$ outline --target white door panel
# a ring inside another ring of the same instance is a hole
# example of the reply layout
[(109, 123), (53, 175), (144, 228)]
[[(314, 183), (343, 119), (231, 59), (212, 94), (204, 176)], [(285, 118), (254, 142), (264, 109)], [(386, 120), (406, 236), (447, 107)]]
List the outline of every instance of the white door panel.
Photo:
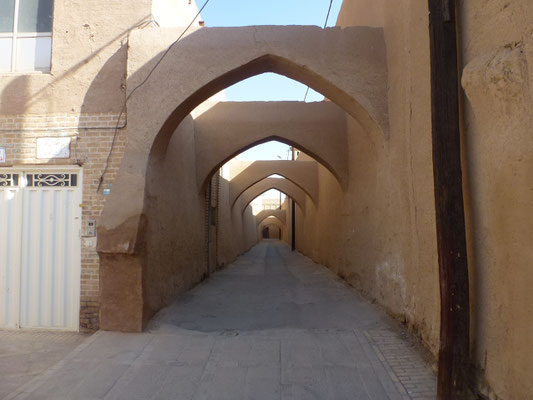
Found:
[[(21, 213), (20, 190), (18, 183), (13, 182), (14, 178), (12, 173), (7, 174), (0, 172), (0, 326), (14, 328), (18, 327), (20, 274), (21, 236)], [(15, 174), (18, 182), (21, 175)]]
[(81, 256), (80, 251), (81, 207), (81, 175), (79, 171), (75, 173), (54, 170), (25, 172), (18, 202), (21, 216), (19, 225), (19, 260), (18, 267), (20, 279), (18, 317), (21, 327), (30, 328), (44, 328), (77, 330), (79, 325), (80, 269)]

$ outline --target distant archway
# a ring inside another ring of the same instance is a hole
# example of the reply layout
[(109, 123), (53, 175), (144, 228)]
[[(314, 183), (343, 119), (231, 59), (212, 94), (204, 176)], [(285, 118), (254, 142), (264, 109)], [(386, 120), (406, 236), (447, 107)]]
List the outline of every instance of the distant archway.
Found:
[(287, 196), (293, 199), (300, 208), (304, 215), (306, 210), (306, 193), (299, 187), (288, 179), (272, 178), (269, 177), (261, 180), (244, 191), (239, 198), (241, 199), (241, 213), (243, 213), (251, 202), (256, 198), (271, 189), (275, 189), (281, 192)]
[[(137, 240), (137, 228), (124, 230), (124, 224), (135, 226), (142, 214), (147, 172), (150, 162), (155, 162), (165, 154), (167, 145), (174, 131), (193, 109), (213, 95), (233, 84), (253, 76), (268, 72), (277, 73), (301, 82), (323, 94), (357, 120), (366, 131), (388, 135), (386, 53), (382, 28), (363, 27), (335, 28), (322, 29), (310, 26), (214, 28), (199, 29), (182, 39), (178, 45), (172, 47), (155, 70), (150, 69), (174, 39), (157, 29), (133, 32), (129, 43), (128, 72), (128, 90), (132, 90), (150, 74), (150, 79), (128, 100), (128, 143), (111, 195), (106, 202), (101, 220), (100, 251), (113, 253), (123, 248), (133, 249)], [(210, 65), (199, 73), (199, 65)], [(104, 238), (110, 235), (114, 238), (109, 242)]]
[[(382, 29), (363, 27), (321, 29), (317, 27), (268, 27), (206, 28), (193, 31), (175, 46), (168, 47), (175, 39), (174, 33), (168, 30), (152, 29), (132, 32), (128, 41), (127, 114), (128, 139), (121, 165), (99, 221), (98, 241), (101, 281), (101, 326), (105, 329), (120, 327), (125, 330), (140, 331), (152, 314), (166, 304), (179, 287), (177, 275), (167, 278), (150, 272), (161, 260), (147, 262), (147, 254), (154, 260), (161, 254), (144, 245), (156, 228), (159, 235), (173, 226), (169, 221), (172, 213), (166, 218), (160, 212), (158, 224), (145, 224), (145, 217), (165, 209), (158, 191), (166, 183), (178, 197), (183, 191), (182, 187), (173, 186), (172, 169), (191, 170), (169, 160), (181, 160), (180, 148), (171, 148), (172, 153), (167, 160), (168, 144), (179, 127), (192, 122), (191, 111), (220, 90), (249, 77), (267, 72), (274, 72), (301, 82), (323, 94), (357, 120), (364, 130), (376, 134), (388, 134), (386, 54)], [(317, 186), (304, 177), (296, 182), (306, 189)], [(198, 254), (204, 242), (198, 237), (192, 241)], [(203, 204), (196, 189), (193, 204)], [(190, 187), (191, 180), (188, 176), (185, 182)], [(199, 271), (189, 269), (190, 276)], [(201, 219), (196, 215), (195, 227)], [(309, 195), (317, 197), (316, 190)], [(165, 274), (173, 265), (167, 265)], [(199, 264), (202, 257), (195, 257)], [(190, 279), (196, 282), (200, 276)], [(151, 286), (145, 282), (152, 279)]]
[(286, 215), (287, 213), (285, 209), (277, 209), (273, 210), (263, 210), (256, 215), (256, 223), (259, 224), (264, 220), (268, 218), (272, 217), (277, 219), (284, 224), (286, 224)]
[(318, 200), (318, 164), (314, 161), (289, 161), (280, 160), (276, 161), (257, 161), (253, 162), (230, 181), (230, 204), (233, 208), (239, 196), (249, 188), (264, 179), (272, 175), (277, 174), (282, 176), (292, 182), (300, 188), (316, 203)]
[(344, 190), (348, 184), (347, 114), (333, 102), (318, 102), (314, 103), (294, 102), (220, 102), (194, 120), (195, 136), (196, 167), (199, 190), (203, 191), (212, 175), (228, 161), (243, 151), (263, 143), (275, 140), (289, 145), (301, 150), (325, 166), (335, 177)]

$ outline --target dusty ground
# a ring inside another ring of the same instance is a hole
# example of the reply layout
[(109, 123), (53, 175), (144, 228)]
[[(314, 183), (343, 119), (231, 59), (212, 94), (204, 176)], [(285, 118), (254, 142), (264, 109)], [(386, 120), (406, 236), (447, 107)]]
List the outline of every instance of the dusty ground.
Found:
[[(435, 399), (435, 379), (409, 341), (404, 338), (397, 325), (376, 307), (366, 302), (352, 289), (326, 269), (275, 241), (264, 241), (224, 270), (213, 275), (202, 284), (182, 296), (173, 304), (160, 312), (152, 321), (147, 332), (140, 334), (99, 332), (85, 341), (47, 372), (13, 391), (7, 399), (214, 399), (218, 400), (255, 399)], [(2, 365), (2, 371), (10, 370), (9, 365)]]

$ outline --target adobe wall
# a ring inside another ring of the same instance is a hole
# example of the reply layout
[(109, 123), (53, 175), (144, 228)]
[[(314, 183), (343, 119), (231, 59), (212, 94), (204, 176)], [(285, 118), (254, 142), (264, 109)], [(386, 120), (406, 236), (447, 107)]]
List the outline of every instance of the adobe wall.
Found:
[[(142, 220), (137, 230), (137, 242), (121, 263), (113, 252), (100, 252), (102, 274), (106, 278), (101, 280), (102, 328), (108, 330), (141, 331), (157, 311), (169, 304), (181, 293), (192, 287), (217, 269), (229, 264), (257, 242), (257, 224), (249, 206), (243, 214), (238, 207), (232, 208), (229, 199), (229, 181), (216, 174), (212, 179), (210, 211), (208, 215), (209, 199), (207, 195), (198, 193), (196, 180), (195, 139), (194, 119), (189, 115), (179, 126), (172, 136), (164, 156), (152, 161), (147, 170), (146, 187)], [(142, 289), (133, 300), (119, 294), (136, 293), (141, 286)], [(115, 273), (117, 265), (122, 266), (120, 275)]]
[(147, 311), (147, 318), (174, 299), (175, 295), (191, 287), (207, 275), (205, 232), (205, 196), (198, 194), (193, 166), (195, 165), (194, 148), (194, 129), (192, 117), (188, 117), (178, 128), (172, 137), (165, 157), (160, 164), (151, 166), (148, 171), (145, 204), (146, 228), (146, 263), (143, 275), (144, 306)]
[(102, 0), (96, 0), (88, 2), (76, 2), (74, 7), (71, 1), (57, 0), (54, 2), (52, 62), (51, 73), (19, 74), (0, 75), (0, 89), (1, 93), (0, 114), (7, 115), (29, 113), (34, 114), (119, 112), (124, 104), (124, 76), (126, 69), (126, 51), (128, 34), (151, 19), (152, 0), (139, 0), (133, 8), (122, 2), (110, 2)]
[[(480, 0), (460, 3), (464, 102), (463, 159), (467, 231), (471, 285), (473, 359), (478, 374), (476, 384), (481, 393), (496, 399), (533, 399), (529, 384), (533, 379), (533, 373), (528, 365), (533, 356), (531, 315), (533, 296), (528, 284), (533, 281), (532, 254), (533, 215), (530, 208), (533, 203), (533, 112), (533, 25), (533, 8), (529, 0), (484, 2)], [(321, 167), (319, 174), (321, 207), (318, 211), (309, 204), (304, 221), (298, 214), (297, 245), (306, 254), (327, 265), (393, 313), (406, 318), (436, 355), (439, 337), (439, 295), (431, 154), (431, 127), (427, 4), (412, 0), (389, 2), (383, 8), (383, 1), (345, 0), (338, 21), (340, 26), (357, 25), (384, 26), (389, 80), (389, 106), (390, 140), (374, 136), (349, 135), (350, 161), (350, 185), (346, 194), (340, 191), (328, 171)]]
[[(348, 138), (350, 153), (350, 186), (345, 193), (324, 166), (319, 166), (319, 205), (318, 209), (308, 198), (305, 217), (297, 207), (296, 245), (299, 250), (314, 260), (327, 266), (359, 290), (368, 298), (376, 301), (400, 319), (404, 319), (416, 329), (435, 354), (438, 347), (439, 313), (437, 263), (433, 264), (433, 270), (424, 261), (423, 257), (437, 257), (430, 254), (423, 254), (429, 249), (413, 254), (413, 235), (417, 234), (416, 228), (429, 239), (435, 234), (428, 227), (412, 226), (408, 196), (412, 186), (408, 184), (408, 169), (402, 164), (403, 146), (396, 150), (390, 142), (395, 140), (391, 130), (391, 139), (352, 133)], [(359, 124), (352, 119), (348, 126), (357, 132)]]
[(243, 213), (241, 207), (232, 207), (230, 201), (230, 182), (220, 176), (219, 191), (218, 218), (218, 227), (217, 238), (218, 242), (217, 263), (219, 267), (223, 267), (229, 264), (235, 260), (237, 256), (247, 251), (258, 242), (258, 238), (256, 232), (256, 221), (251, 206), (247, 207)]
[[(326, 265), (364, 293), (368, 298), (375, 300), (399, 318), (404, 319), (416, 330), (434, 354), (438, 352), (439, 334), (439, 285), (435, 230), (431, 146), (431, 128), (429, 66), (416, 60), (429, 58), (429, 35), (427, 29), (427, 9), (412, 6), (408, 3), (388, 5), (383, 15), (381, 2), (345, 1), (338, 20), (341, 26), (359, 25), (385, 26), (389, 83), (389, 136), (366, 132), (354, 118), (348, 119), (349, 183), (347, 191), (343, 191), (327, 170), (319, 168), (319, 209), (308, 202), (305, 218), (301, 218), (297, 209), (297, 247), (316, 261)], [(422, 43), (403, 42), (410, 37), (422, 38)]]
[(278, 225), (272, 224), (268, 224), (263, 227), (265, 227), (269, 228), (269, 239), (280, 240), (281, 240), (282, 235), (280, 235), (281, 229)]
[(530, 0), (498, 1), (486, 2), (477, 0), (462, 3), (461, 9), (462, 85), (465, 91), (464, 104), (464, 142), (465, 182), (469, 260), (471, 271), (472, 328), (474, 357), (479, 375), (480, 386), (483, 392), (502, 399), (533, 399), (531, 385), (533, 374), (530, 364), (533, 357), (533, 324), (530, 319), (533, 312), (533, 267), (533, 212), (533, 7)]
[(271, 140), (276, 140), (291, 144), (303, 150), (325, 165), (345, 184), (347, 179), (346, 120), (346, 112), (333, 102), (318, 102), (310, 103), (285, 101), (283, 102), (220, 102), (195, 119), (196, 133), (196, 149), (198, 184), (203, 187), (210, 172), (223, 161), (239, 153), (250, 146)]

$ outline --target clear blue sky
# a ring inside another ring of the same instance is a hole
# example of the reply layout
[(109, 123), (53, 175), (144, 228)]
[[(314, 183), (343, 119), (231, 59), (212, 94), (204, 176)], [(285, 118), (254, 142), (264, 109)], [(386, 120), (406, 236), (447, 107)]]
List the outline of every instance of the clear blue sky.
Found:
[[(331, 0), (211, 0), (202, 13), (202, 17), (207, 27), (216, 27), (262, 25), (315, 25), (323, 27)], [(247, 79), (226, 89), (225, 93), (228, 101), (303, 101), (307, 87), (298, 82), (276, 74), (268, 73)], [(268, 142), (241, 153), (240, 158), (246, 160), (265, 160), (282, 158), (287, 159), (288, 146), (278, 142)], [(327, 26), (334, 26), (343, 0), (333, 0)], [(322, 95), (310, 89), (305, 101), (323, 101)], [(200, 9), (206, 0), (195, 0)], [(269, 197), (275, 197), (275, 193), (271, 191), (264, 194)]]
[[(329, 5), (330, 0), (211, 0), (202, 13), (202, 17), (207, 26), (237, 26), (260, 25), (312, 25), (323, 26)], [(334, 0), (328, 26), (334, 25), (343, 0)], [(199, 9), (205, 2), (205, 0), (195, 0)]]
[[(331, 0), (211, 0), (202, 13), (202, 17), (206, 25), (212, 27), (259, 25), (315, 25), (323, 27)], [(301, 83), (279, 75), (270, 73), (250, 78), (225, 90), (228, 101), (280, 101), (284, 100), (303, 101), (307, 87)], [(328, 21), (328, 26), (334, 26), (343, 0), (333, 0), (331, 11)], [(310, 89), (306, 101), (321, 101), (324, 97)], [(205, 0), (197, 0), (198, 8), (204, 4)]]

